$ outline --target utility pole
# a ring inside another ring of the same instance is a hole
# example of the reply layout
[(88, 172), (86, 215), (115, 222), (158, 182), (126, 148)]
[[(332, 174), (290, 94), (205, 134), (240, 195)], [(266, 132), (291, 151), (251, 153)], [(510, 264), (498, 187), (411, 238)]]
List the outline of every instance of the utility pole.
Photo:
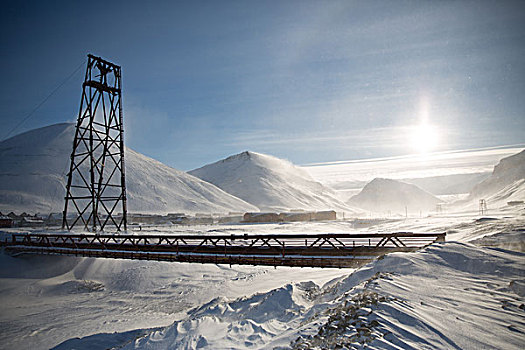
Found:
[(487, 211), (487, 204), (485, 199), (480, 199), (479, 202), (479, 213), (481, 216), (485, 214)]

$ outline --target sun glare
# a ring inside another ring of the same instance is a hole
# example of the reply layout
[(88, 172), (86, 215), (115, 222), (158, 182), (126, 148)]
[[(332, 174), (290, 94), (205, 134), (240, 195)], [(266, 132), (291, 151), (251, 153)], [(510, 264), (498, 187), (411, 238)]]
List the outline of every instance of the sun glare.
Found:
[(420, 123), (413, 126), (409, 141), (414, 152), (421, 155), (424, 155), (429, 153), (435, 151), (439, 143), (439, 133), (437, 128), (429, 123), (431, 111), (430, 101), (428, 95), (424, 94), (420, 97), (419, 114)]
[(415, 127), (412, 133), (411, 142), (413, 150), (417, 153), (422, 154), (426, 154), (431, 152), (435, 150), (438, 145), (439, 141), (439, 134), (436, 128), (428, 124), (424, 123)]

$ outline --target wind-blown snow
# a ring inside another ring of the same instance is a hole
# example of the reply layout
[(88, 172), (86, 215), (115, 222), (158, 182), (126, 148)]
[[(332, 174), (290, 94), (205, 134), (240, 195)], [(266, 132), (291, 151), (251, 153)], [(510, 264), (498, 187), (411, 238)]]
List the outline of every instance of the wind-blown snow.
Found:
[[(342, 269), (302, 269), (308, 273), (297, 273), (297, 269), (283, 268), (176, 263), (150, 261), (84, 258), (57, 256), (24, 255), (15, 257), (0, 253), (0, 293), (3, 301), (0, 305), (0, 348), (15, 349), (48, 349), (70, 339), (60, 349), (105, 349), (125, 343), (131, 338), (147, 333), (147, 329), (171, 324), (174, 320), (184, 316), (187, 309), (207, 303), (218, 295), (233, 298), (257, 292), (266, 292), (292, 281), (314, 280), (323, 283), (345, 273)], [(95, 335), (96, 339), (86, 345), (85, 339), (77, 347), (75, 338)], [(203, 233), (209, 230), (209, 226), (196, 227)], [(261, 225), (254, 225), (252, 229), (257, 230)]]
[(418, 253), (395, 253), (373, 263), (348, 276), (333, 281), (321, 288), (313, 283), (289, 284), (268, 292), (234, 300), (219, 298), (189, 312), (187, 318), (132, 342), (124, 349), (163, 349), (167, 348), (188, 349), (239, 349), (284, 347), (298, 349), (360, 348), (366, 345), (376, 349), (402, 348), (407, 349), (435, 348), (468, 349), (490, 348), (513, 349), (522, 347), (525, 322), (523, 317), (524, 287), (523, 254), (481, 248), (459, 243), (447, 243), (430, 247)]
[(419, 178), (401, 179), (404, 182), (413, 184), (430, 193), (438, 195), (468, 194), (475, 185), (489, 177), (490, 172), (483, 173), (465, 174), (460, 174), (441, 176)]
[(349, 200), (349, 204), (368, 210), (380, 213), (389, 212), (392, 214), (405, 214), (405, 207), (408, 212), (414, 213), (435, 211), (437, 203), (441, 202), (438, 198), (414, 185), (395, 180), (376, 178), (366, 185), (360, 193), (354, 196)]
[[(73, 124), (64, 123), (33, 130), (0, 142), (0, 211), (19, 211), (48, 213), (62, 211), (64, 205), (65, 185), (75, 128)], [(150, 213), (184, 212), (188, 213), (205, 212), (256, 211), (255, 207), (235, 197), (208, 183), (186, 173), (169, 167), (126, 147), (125, 155), (128, 207), (128, 211)]]
[[(496, 199), (503, 200), (507, 199), (512, 200), (525, 199), (525, 190), (524, 186), (525, 178), (525, 149), (522, 152), (502, 159), (495, 167), (491, 175), (486, 179), (475, 186), (472, 190), (469, 197), (473, 199), (481, 198), (498, 194)], [(513, 195), (517, 192), (521, 193), (519, 196)]]
[[(154, 348), (153, 339), (161, 350), (168, 344), (191, 345), (208, 343), (207, 349), (290, 347), (290, 343), (299, 337), (308, 343), (320, 341), (320, 337), (309, 340), (307, 335), (324, 334), (338, 325), (342, 317), (356, 323), (367, 340), (367, 327), (375, 328), (369, 333), (392, 343), (407, 341), (415, 348), (450, 348), (442, 341), (446, 337), (459, 346), (479, 339), (490, 348), (514, 348), (522, 326), (514, 321), (523, 315), (523, 309), (514, 307), (525, 302), (513, 292), (524, 288), (523, 254), (447, 242), (413, 254), (393, 254), (364, 267), (352, 276), (354, 269), (285, 268), (190, 264), (49, 256), (24, 255), (15, 257), (0, 253), (0, 341), (6, 348), (21, 349), (49, 348), (61, 344), (57, 349), (90, 349), (129, 346), (139, 337), (136, 347)], [(447, 240), (466, 242), (521, 251), (525, 248), (523, 210), (512, 206), (488, 217), (463, 214), (371, 221), (365, 225), (358, 220), (280, 224), (175, 226), (164, 226), (143, 230), (140, 234), (243, 234), (356, 232), (447, 231)], [(455, 316), (462, 322), (453, 324), (462, 329), (463, 334), (445, 328), (448, 323), (456, 322)], [(388, 272), (398, 288), (391, 292), (388, 288)], [(381, 289), (369, 290), (377, 281)], [(319, 287), (335, 278), (339, 279), (324, 287)], [(427, 346), (422, 340), (441, 345)], [(177, 334), (170, 328), (173, 321)], [(501, 340), (493, 335), (501, 332)], [(346, 332), (353, 329), (338, 327)], [(208, 312), (214, 308), (213, 318)], [(381, 278), (374, 277), (379, 271)]]
[[(494, 168), (490, 176), (473, 187), (467, 199), (453, 203), (454, 210), (477, 210), (479, 207), (479, 200), (484, 199), (489, 210), (499, 209), (508, 205), (507, 203), (513, 201), (518, 202), (520, 201), (525, 202), (525, 150), (516, 154), (502, 159)], [(524, 208), (525, 206), (523, 203), (517, 207)]]
[(261, 210), (287, 210), (294, 209), (317, 210), (333, 210), (354, 211), (335, 197), (334, 191), (313, 180), (307, 172), (287, 161), (268, 155), (252, 152), (244, 152), (191, 171), (189, 173), (213, 184), (227, 192), (256, 206)]

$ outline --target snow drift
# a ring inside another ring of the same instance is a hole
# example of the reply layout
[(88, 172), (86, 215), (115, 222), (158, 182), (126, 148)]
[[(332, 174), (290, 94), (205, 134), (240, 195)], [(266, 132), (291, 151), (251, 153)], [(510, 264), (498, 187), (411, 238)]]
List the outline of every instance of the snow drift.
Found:
[(227, 192), (252, 204), (264, 211), (284, 211), (292, 209), (317, 210), (333, 210), (354, 211), (337, 198), (334, 191), (313, 180), (307, 172), (288, 161), (264, 154), (246, 151), (241, 153), (191, 171), (189, 173), (213, 184)]
[(182, 349), (271, 348), (313, 349), (350, 348), (399, 349), (446, 348), (450, 349), (483, 348), (513, 349), (522, 347), (525, 328), (523, 317), (524, 287), (522, 262), (525, 254), (480, 248), (460, 243), (446, 243), (429, 247), (418, 253), (395, 253), (378, 260), (347, 276), (332, 281), (321, 288), (312, 282), (290, 284), (267, 292), (233, 300), (220, 297), (191, 311), (185, 319), (128, 343), (125, 349), (150, 349), (173, 348)]
[[(0, 211), (19, 211), (49, 213), (63, 211), (66, 178), (75, 130), (75, 124), (61, 123), (30, 131), (0, 142)], [(133, 212), (153, 213), (184, 212), (188, 213), (203, 212), (255, 211), (255, 207), (225, 192), (213, 185), (181, 171), (176, 170), (126, 147), (125, 154), (127, 185), (128, 211)]]
[(405, 206), (408, 212), (414, 213), (434, 211), (437, 203), (441, 202), (438, 198), (414, 185), (391, 179), (376, 178), (367, 184), (360, 193), (350, 198), (348, 203), (367, 210), (384, 213), (387, 212), (401, 214), (405, 214)]

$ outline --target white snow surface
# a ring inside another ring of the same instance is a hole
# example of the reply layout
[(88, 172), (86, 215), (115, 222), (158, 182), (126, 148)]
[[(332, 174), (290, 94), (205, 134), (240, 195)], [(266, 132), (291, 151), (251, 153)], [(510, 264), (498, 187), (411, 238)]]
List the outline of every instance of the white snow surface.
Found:
[(405, 214), (405, 207), (409, 213), (423, 213), (434, 212), (437, 204), (442, 201), (438, 198), (415, 185), (406, 183), (396, 180), (390, 179), (376, 178), (366, 185), (360, 193), (350, 198), (348, 203), (361, 208), (378, 213), (390, 212), (390, 214)]
[(371, 341), (370, 348), (495, 348), (502, 349), (523, 348), (524, 316), (523, 305), (525, 233), (525, 210), (505, 208), (486, 217), (461, 213), (419, 218), (275, 224), (192, 226), (164, 226), (141, 231), (145, 234), (223, 234), (343, 232), (447, 231), (447, 242), (416, 253), (391, 254), (360, 269), (276, 268), (242, 266), (208, 265), (29, 255), (13, 257), (0, 253), (0, 344), (6, 348), (27, 349), (43, 348), (72, 349), (140, 348), (153, 349), (178, 348), (231, 349), (272, 349), (278, 345), (289, 349), (299, 337), (304, 348), (333, 348), (340, 339), (348, 339), (347, 348), (363, 348), (365, 339)]
[[(13, 257), (1, 253), (0, 258), (0, 295), (3, 301), (0, 305), (0, 348), (13, 349), (49, 349), (68, 340), (59, 349), (105, 349), (125, 343), (139, 335), (146, 334), (149, 328), (165, 326), (185, 316), (187, 310), (206, 303), (218, 296), (233, 299), (258, 292), (267, 292), (288, 283), (314, 280), (318, 283), (324, 283), (338, 276), (345, 274), (345, 270), (331, 269), (306, 269), (196, 264), (143, 261), (28, 255)], [(169, 227), (153, 228), (149, 231), (141, 230), (141, 234), (160, 234), (179, 233), (200, 234), (254, 232), (296, 232), (304, 230), (304, 226), (296, 225), (253, 225)], [(326, 231), (321, 222), (306, 226), (308, 231)], [(80, 340), (74, 337), (89, 337)]]
[[(61, 123), (30, 131), (0, 142), (0, 211), (19, 211), (47, 213), (63, 211), (64, 202), (66, 175), (69, 169), (69, 157), (71, 153), (75, 129), (75, 124)], [(181, 171), (174, 169), (130, 149), (126, 147), (125, 156), (128, 208), (129, 212), (154, 213), (181, 212), (190, 213), (202, 212), (227, 213), (231, 211), (257, 211), (257, 208), (225, 192), (213, 185)]]
[(329, 188), (316, 181), (304, 170), (288, 161), (268, 155), (249, 151), (241, 153), (191, 171), (189, 173), (215, 185), (227, 192), (256, 206), (262, 211), (284, 211), (292, 209), (315, 210), (334, 210), (350, 212), (356, 212), (356, 210), (346, 205), (337, 198), (335, 192)]
[(354, 348), (393, 349), (420, 349), (424, 348), (475, 349), (485, 348), (516, 349), (524, 346), (525, 323), (523, 305), (525, 299), (523, 261), (525, 254), (491, 249), (481, 249), (467, 244), (447, 243), (429, 247), (418, 253), (394, 253), (347, 276), (339, 278), (320, 287), (312, 282), (288, 284), (268, 292), (232, 300), (220, 297), (189, 312), (188, 317), (166, 328), (154, 331), (127, 345), (124, 349), (256, 349), (290, 348), (303, 349)]

